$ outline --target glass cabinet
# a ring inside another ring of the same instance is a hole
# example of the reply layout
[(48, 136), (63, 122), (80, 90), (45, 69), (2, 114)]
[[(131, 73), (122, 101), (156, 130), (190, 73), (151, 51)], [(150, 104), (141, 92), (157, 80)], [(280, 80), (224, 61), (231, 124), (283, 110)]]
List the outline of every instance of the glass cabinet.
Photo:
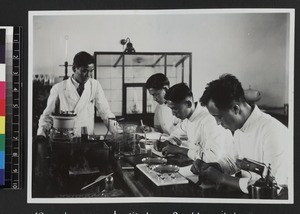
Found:
[[(115, 52), (95, 52), (95, 69), (94, 78), (99, 81), (103, 89), (112, 111), (117, 116), (128, 118), (133, 118), (138, 119), (137, 116), (146, 116), (153, 113), (157, 104), (152, 98), (145, 88), (145, 83), (150, 76), (156, 73), (163, 73), (168, 77), (171, 86), (177, 83), (184, 82), (191, 88), (192, 68), (192, 54), (187, 52), (137, 52), (133, 53)], [(97, 115), (99, 117), (98, 112)]]

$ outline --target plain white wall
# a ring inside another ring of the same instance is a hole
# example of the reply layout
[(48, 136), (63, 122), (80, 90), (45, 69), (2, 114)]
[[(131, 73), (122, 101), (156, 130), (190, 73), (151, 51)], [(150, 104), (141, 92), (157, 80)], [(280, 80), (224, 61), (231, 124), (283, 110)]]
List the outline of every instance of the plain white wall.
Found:
[(245, 88), (251, 87), (261, 91), (263, 96), (258, 104), (273, 106), (283, 106), (284, 103), (288, 103), (288, 59), (287, 55), (288, 49), (288, 15), (283, 13), (270, 14), (203, 14), (161, 15), (96, 15), (64, 16), (33, 16), (33, 74), (53, 74), (59, 76), (64, 76), (64, 68), (57, 66), (63, 64), (66, 58), (66, 48), (65, 36), (68, 35), (67, 61), (72, 64), (73, 55), (82, 50), (92, 53), (96, 51), (124, 51), (119, 41), (124, 38), (129, 37), (134, 47), (137, 52), (192, 52), (192, 66), (193, 74), (192, 89), (197, 100), (202, 94), (207, 82), (214, 80), (224, 73), (231, 73), (237, 77)]

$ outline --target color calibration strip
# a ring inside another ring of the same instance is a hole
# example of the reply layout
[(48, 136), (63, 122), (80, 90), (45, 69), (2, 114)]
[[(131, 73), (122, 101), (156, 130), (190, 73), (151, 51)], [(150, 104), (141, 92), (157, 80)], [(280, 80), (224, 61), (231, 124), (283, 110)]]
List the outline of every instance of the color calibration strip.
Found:
[(22, 85), (21, 76), (21, 69), (22, 63), (21, 63), (22, 31), (22, 27), (13, 27), (13, 36), (10, 43), (6, 43), (11, 51), (10, 58), (7, 58), (7, 62), (6, 65), (9, 64), (12, 66), (7, 67), (6, 78), (6, 116), (7, 120), (6, 127), (6, 141), (5, 154), (6, 152), (5, 161), (5, 188), (16, 189), (22, 189), (22, 174), (21, 165), (22, 155), (21, 136), (22, 132), (21, 127), (21, 116), (20, 112), (21, 106), (21, 89)]
[(5, 29), (6, 33), (5, 36), (5, 66), (4, 75), (4, 80), (5, 85), (4, 94), (5, 105), (4, 109), (5, 113), (4, 130), (4, 151), (4, 184), (2, 183), (0, 184), (1, 188), (8, 189), (12, 189), (17, 190), (22, 188), (21, 159), (22, 155), (21, 138), (21, 119), (20, 115), (21, 101), (21, 89), (22, 85), (21, 76), (21, 64), (22, 31), (22, 27), (1, 27), (0, 25), (0, 30)]
[(4, 185), (5, 183), (5, 167), (4, 169), (5, 163), (5, 116), (6, 110), (5, 112), (6, 106), (6, 77), (5, 56), (5, 50), (6, 52), (5, 46), (6, 40), (5, 42), (6, 34), (6, 30), (4, 29), (0, 29), (0, 185)]

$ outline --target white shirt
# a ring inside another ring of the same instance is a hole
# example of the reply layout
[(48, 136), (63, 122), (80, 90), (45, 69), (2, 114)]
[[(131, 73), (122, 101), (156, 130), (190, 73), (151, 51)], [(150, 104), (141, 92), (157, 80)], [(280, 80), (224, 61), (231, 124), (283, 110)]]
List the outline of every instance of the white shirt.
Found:
[(181, 121), (180, 119), (176, 117), (172, 114), (172, 110), (165, 104), (160, 104), (156, 106), (154, 113), (154, 128), (159, 130), (161, 132), (165, 133), (169, 135), (175, 130), (176, 125), (180, 123)]
[[(241, 129), (235, 131), (234, 136), (234, 145), (239, 159), (248, 158), (263, 163), (267, 166), (271, 163), (271, 173), (275, 178), (278, 184), (287, 184), (288, 175), (289, 169), (289, 160), (287, 152), (290, 146), (290, 142), (288, 142), (288, 129), (284, 125), (274, 118), (267, 114), (262, 112), (256, 105), (251, 114)], [(240, 183), (241, 189), (245, 189), (246, 187), (241, 186), (241, 181)], [(247, 186), (247, 183), (242, 184)]]
[(213, 116), (211, 116), (207, 109), (203, 107), (197, 101), (195, 109), (193, 113), (190, 118), (184, 120), (179, 126), (171, 135), (168, 139), (171, 143), (176, 144), (181, 143), (179, 136), (186, 134), (188, 139), (187, 145), (188, 149), (187, 156), (193, 160), (200, 159), (206, 162), (218, 162), (218, 160), (223, 159), (225, 155), (226, 157), (228, 145), (232, 145), (233, 140), (232, 135), (230, 131), (225, 129), (217, 124)]
[(78, 115), (75, 119), (75, 136), (81, 136), (81, 127), (87, 127), (88, 133), (90, 135), (94, 133), (94, 121), (95, 107), (96, 107), (102, 119), (107, 126), (108, 122), (108, 118), (115, 118), (115, 116), (110, 110), (109, 105), (105, 96), (102, 88), (100, 84), (97, 80), (91, 78), (86, 82), (84, 86), (84, 91), (80, 97), (76, 89), (79, 85), (74, 79), (70, 78), (54, 85), (50, 91), (50, 94), (47, 102), (47, 106), (40, 117), (39, 122), (39, 127), (36, 135), (42, 135), (46, 136), (52, 126), (53, 122), (51, 114), (55, 113), (59, 113), (61, 111), (73, 111)]

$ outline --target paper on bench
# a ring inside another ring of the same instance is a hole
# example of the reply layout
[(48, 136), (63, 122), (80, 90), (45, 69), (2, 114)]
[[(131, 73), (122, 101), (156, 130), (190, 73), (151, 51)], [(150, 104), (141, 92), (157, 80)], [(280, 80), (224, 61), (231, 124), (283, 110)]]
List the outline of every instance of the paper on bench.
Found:
[[(194, 183), (197, 183), (199, 180), (198, 175), (193, 174), (190, 169), (191, 169), (192, 165), (191, 165), (184, 167), (180, 167), (179, 173), (183, 176), (189, 180)], [(200, 185), (202, 189), (206, 189), (215, 188), (215, 185), (213, 184), (203, 183)]]
[[(151, 148), (152, 153), (160, 157), (162, 157), (166, 158), (167, 157), (163, 155), (162, 152), (160, 152), (156, 150), (152, 147)], [(168, 157), (172, 157), (176, 155), (170, 154), (168, 154)]]
[(197, 183), (199, 179), (198, 180), (198, 175), (193, 174), (190, 169), (191, 169), (191, 166), (193, 165), (189, 165), (185, 167), (180, 167), (179, 173), (194, 183)]
[(156, 150), (152, 147), (151, 150), (152, 153), (160, 157), (164, 157), (165, 156), (161, 154), (163, 153)]
[(151, 132), (147, 133), (138, 133), (136, 134), (142, 137), (145, 137), (146, 134), (146, 139), (151, 140), (159, 140), (159, 139), (163, 141), (166, 140), (167, 136), (159, 132)]

